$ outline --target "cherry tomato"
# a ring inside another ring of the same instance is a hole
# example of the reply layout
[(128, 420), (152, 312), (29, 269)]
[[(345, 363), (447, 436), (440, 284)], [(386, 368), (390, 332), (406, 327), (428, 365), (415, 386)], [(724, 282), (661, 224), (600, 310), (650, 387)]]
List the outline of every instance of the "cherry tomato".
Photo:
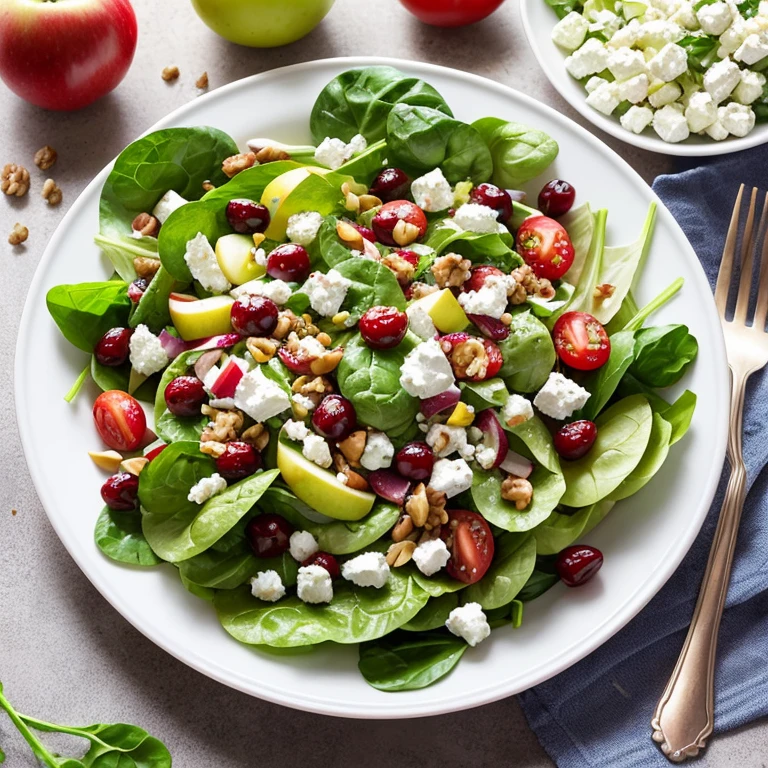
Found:
[(468, 584), (476, 583), (484, 576), (491, 564), (494, 552), (494, 541), (492, 533), (486, 521), (480, 515), (468, 510), (461, 509), (457, 510), (448, 510), (449, 522), (442, 530), (441, 535), (451, 552), (451, 557), (446, 566), (447, 571), (451, 577)]
[(146, 432), (146, 419), (143, 409), (136, 399), (124, 392), (117, 390), (110, 390), (101, 394), (96, 400), (93, 407), (93, 416), (97, 430), (105, 443), (112, 449), (126, 451), (133, 451), (138, 448)]
[(502, 4), (503, 0), (401, 0), (402, 5), (424, 23), (440, 27), (456, 27), (471, 24), (486, 18)]
[(574, 250), (569, 235), (563, 226), (553, 219), (546, 216), (532, 216), (524, 221), (517, 232), (516, 243), (517, 251), (538, 277), (553, 280), (561, 278), (572, 265), (574, 258)]
[(556, 351), (563, 363), (578, 370), (589, 371), (599, 368), (609, 360), (611, 347), (609, 338), (602, 324), (590, 314), (582, 312), (565, 312), (556, 322), (553, 329), (553, 338)]

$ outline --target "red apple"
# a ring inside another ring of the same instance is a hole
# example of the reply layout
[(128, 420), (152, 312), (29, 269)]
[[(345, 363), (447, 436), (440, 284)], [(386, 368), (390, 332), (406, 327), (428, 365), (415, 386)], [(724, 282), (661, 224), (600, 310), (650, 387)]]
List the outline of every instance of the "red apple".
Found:
[(0, 77), (17, 95), (35, 105), (52, 110), (74, 110), (86, 106), (114, 89), (124, 77), (132, 61), (137, 41), (137, 24), (135, 14), (128, 0), (3, 0), (0, 4)]

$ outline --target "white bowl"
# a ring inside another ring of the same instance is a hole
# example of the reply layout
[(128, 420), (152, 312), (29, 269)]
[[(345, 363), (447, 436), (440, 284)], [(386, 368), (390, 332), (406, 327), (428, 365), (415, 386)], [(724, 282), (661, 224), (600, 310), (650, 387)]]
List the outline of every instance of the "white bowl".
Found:
[(551, 32), (558, 20), (552, 8), (543, 0), (520, 0), (520, 8), (525, 34), (539, 64), (553, 86), (567, 102), (585, 118), (598, 128), (624, 142), (649, 151), (676, 156), (714, 156), (732, 153), (760, 145), (768, 141), (768, 124), (759, 124), (744, 138), (731, 137), (719, 142), (704, 136), (693, 135), (683, 142), (673, 144), (663, 141), (650, 127), (638, 135), (622, 127), (617, 117), (607, 116), (590, 107), (586, 102), (587, 94), (580, 82), (571, 77), (563, 65), (566, 55), (551, 39)]
[[(709, 285), (687, 240), (667, 210), (660, 207), (653, 249), (636, 293), (644, 303), (679, 275), (687, 279), (683, 292), (654, 318), (659, 322), (686, 322), (699, 339), (701, 354), (684, 384), (698, 393), (699, 403), (690, 433), (672, 451), (662, 471), (645, 490), (619, 505), (589, 538), (607, 556), (600, 576), (578, 591), (558, 586), (526, 607), (523, 628), (496, 630), (488, 641), (467, 653), (451, 676), (424, 690), (390, 694), (371, 689), (358, 673), (356, 648), (325, 647), (304, 655), (274, 656), (237, 643), (222, 630), (210, 605), (186, 592), (171, 565), (148, 570), (122, 567), (104, 558), (93, 543), (93, 526), (101, 505), (97, 491), (104, 478), (86, 455), (100, 444), (92, 422), (93, 387), (69, 406), (61, 399), (87, 360), (63, 339), (45, 310), (45, 293), (52, 285), (107, 278), (111, 270), (91, 240), (98, 227), (98, 198), (108, 167), (88, 187), (67, 214), (46, 249), (30, 289), (20, 327), (16, 359), (16, 403), (20, 432), (33, 481), (55, 530), (81, 569), (112, 605), (149, 638), (182, 661), (225, 684), (270, 701), (314, 712), (362, 718), (396, 718), (438, 714), (476, 706), (514, 694), (545, 680), (587, 655), (627, 623), (655, 594), (680, 563), (699, 530), (714, 493), (724, 457), (728, 394), (724, 347)], [(501, 85), (478, 77), (430, 65), (378, 59), (336, 59), (302, 64), (241, 80), (185, 105), (154, 127), (209, 124), (229, 132), (242, 146), (250, 136), (275, 136), (293, 144), (308, 141), (308, 117), (317, 93), (335, 74), (354, 66), (385, 62), (424, 78), (440, 90), (459, 117), (467, 120), (492, 115), (523, 121), (549, 132), (560, 142), (561, 154), (547, 175), (571, 179), (580, 199), (609, 208), (609, 242), (620, 243), (637, 237), (654, 194), (628, 165), (596, 138), (555, 111)]]

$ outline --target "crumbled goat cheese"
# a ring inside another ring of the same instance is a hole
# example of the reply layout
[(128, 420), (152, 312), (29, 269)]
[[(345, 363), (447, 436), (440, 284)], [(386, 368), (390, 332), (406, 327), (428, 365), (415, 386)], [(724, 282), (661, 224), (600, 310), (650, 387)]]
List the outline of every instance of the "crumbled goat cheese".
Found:
[(366, 552), (353, 558), (342, 565), (342, 577), (358, 586), (367, 587), (381, 588), (387, 583), (390, 573), (390, 568), (383, 554), (375, 552)]
[(297, 597), (305, 603), (315, 604), (332, 602), (333, 594), (333, 589), (331, 577), (328, 571), (319, 565), (300, 566), (297, 576)]
[(736, 87), (732, 94), (733, 100), (741, 104), (748, 105), (752, 103), (757, 99), (761, 97), (766, 83), (766, 79), (764, 75), (758, 72), (753, 72), (749, 70), (741, 70), (741, 81)]
[(667, 83), (655, 88), (654, 92), (649, 92), (648, 100), (652, 107), (658, 109), (674, 102), (682, 95), (682, 89), (679, 84), (675, 82)]
[(731, 134), (738, 137), (744, 137), (754, 128), (756, 117), (752, 109), (748, 106), (732, 102), (726, 106), (718, 108), (718, 119), (722, 126)]
[(704, 88), (712, 97), (715, 103), (718, 104), (723, 101), (729, 96), (739, 83), (741, 79), (740, 70), (737, 64), (729, 59), (725, 58), (709, 67), (704, 75), (703, 82)]
[(763, 41), (765, 36), (755, 34), (749, 34), (737, 50), (732, 54), (734, 59), (748, 66), (755, 64), (768, 56), (768, 42)]
[(731, 24), (733, 20), (730, 8), (726, 2), (715, 2), (708, 5), (704, 5), (695, 12), (698, 21), (702, 31), (708, 35), (720, 36)]
[(607, 62), (607, 67), (614, 77), (616, 81), (623, 81), (638, 75), (646, 73), (647, 69), (645, 60), (641, 51), (633, 50), (628, 47), (620, 47), (609, 54)]
[(434, 539), (430, 539), (417, 546), (413, 553), (412, 558), (418, 569), (426, 576), (430, 576), (436, 573), (446, 565), (451, 555), (444, 541), (439, 538)]
[(489, 275), (479, 290), (460, 293), (458, 299), (460, 304), (466, 313), (485, 315), (498, 319), (506, 312), (508, 300), (507, 295), (507, 282), (503, 276)]
[(676, 143), (684, 140), (688, 138), (690, 134), (688, 123), (684, 114), (682, 105), (677, 103), (666, 105), (655, 113), (653, 123), (653, 128), (662, 140), (671, 143)]
[(549, 376), (547, 381), (534, 398), (533, 404), (544, 414), (558, 420), (569, 418), (573, 413), (583, 407), (591, 396), (589, 392), (562, 374), (553, 372)]
[(488, 206), (475, 203), (465, 203), (456, 210), (453, 219), (454, 224), (464, 230), (480, 233), (494, 233), (499, 231), (499, 224), (497, 220), (498, 215), (498, 211)]
[(440, 168), (436, 168), (424, 175), (413, 180), (411, 184), (411, 193), (415, 203), (426, 212), (435, 212), (445, 210), (454, 205), (454, 193)]
[(419, 303), (414, 303), (406, 309), (406, 313), (409, 319), (409, 329), (423, 340), (432, 339), (437, 335), (437, 330), (431, 317), (425, 309)]
[(475, 646), (490, 635), (491, 630), (485, 615), (479, 603), (471, 602), (458, 607), (452, 610), (445, 624), (451, 633), (462, 638), (471, 646)]
[(632, 104), (636, 104), (642, 102), (647, 98), (649, 85), (649, 77), (645, 74), (640, 74), (618, 84), (617, 89), (620, 101), (627, 101)]
[(279, 574), (273, 570), (268, 570), (259, 573), (250, 579), (251, 591), (253, 596), (263, 601), (272, 602), (276, 602), (284, 596), (286, 591)]
[(725, 139), (730, 135), (727, 129), (723, 127), (723, 126), (719, 120), (715, 120), (710, 126), (705, 129), (705, 131), (708, 136), (716, 141), (721, 141)]
[(184, 259), (194, 279), (198, 281), (204, 289), (213, 293), (222, 293), (229, 290), (232, 286), (225, 276), (220, 267), (214, 251), (204, 233), (199, 232), (194, 238), (186, 243), (186, 251), (184, 255)]
[(139, 324), (132, 333), (129, 344), (131, 365), (136, 372), (146, 376), (150, 376), (166, 367), (169, 361), (168, 355), (158, 337), (153, 334), (145, 324)]
[(618, 86), (613, 82), (607, 82), (590, 93), (586, 99), (586, 103), (594, 109), (606, 115), (610, 115), (620, 103), (620, 99), (618, 93)]
[(316, 407), (315, 403), (312, 399), (307, 396), (300, 393), (296, 393), (292, 395), (292, 401), (301, 407), (308, 411), (312, 410)]
[(454, 381), (453, 371), (437, 340), (432, 339), (422, 342), (407, 354), (401, 366), (400, 384), (410, 395), (421, 399), (425, 399), (441, 393), (450, 387)]
[(307, 531), (294, 531), (291, 535), (289, 541), (289, 550), (292, 557), (301, 563), (319, 551), (319, 546), (317, 541), (313, 535)]
[(366, 469), (370, 471), (390, 467), (394, 454), (394, 446), (386, 434), (382, 432), (370, 432), (367, 438), (364, 450), (360, 460), (361, 465)]
[(258, 265), (266, 268), (268, 264), (268, 257), (265, 250), (262, 248), (252, 248), (251, 253), (253, 256), (254, 262)]
[(685, 115), (690, 131), (694, 133), (698, 133), (704, 130), (717, 119), (717, 108), (710, 94), (704, 91), (700, 91), (691, 95), (689, 99), (688, 105), (685, 110)]
[(355, 155), (365, 150), (368, 144), (362, 135), (356, 134), (348, 144), (337, 138), (326, 137), (316, 149), (314, 157), (317, 162), (334, 170), (338, 168)]
[(599, 40), (593, 37), (586, 40), (582, 46), (565, 59), (565, 65), (568, 72), (576, 79), (581, 79), (587, 76), (601, 72), (607, 68), (609, 52)]
[[(467, 436), (465, 427), (451, 426), (437, 423), (431, 425), (426, 437), (426, 441), (429, 446), (434, 449), (437, 457), (444, 458), (456, 452), (460, 453), (467, 447)], [(439, 450), (438, 451), (438, 446), (442, 446)]]
[(236, 407), (243, 411), (258, 423), (263, 422), (279, 414), (290, 407), (290, 397), (277, 383), (267, 378), (259, 366), (253, 370), (243, 375), (236, 388), (234, 399)]
[(171, 214), (180, 207), (188, 202), (188, 201), (173, 190), (170, 190), (162, 196), (153, 209), (152, 214), (162, 224), (166, 221)]
[(572, 11), (557, 23), (553, 29), (551, 35), (551, 39), (559, 46), (570, 52), (575, 50), (581, 46), (585, 39), (589, 25), (586, 19), (579, 13)]
[(298, 442), (303, 442), (304, 440), (310, 433), (308, 429), (304, 423), (300, 421), (291, 420), (285, 422), (284, 427), (284, 431), (287, 437), (293, 441)]
[(187, 497), (189, 501), (201, 505), (215, 495), (223, 491), (227, 488), (227, 481), (219, 474), (215, 472), (212, 476), (203, 478), (191, 487)]
[(665, 82), (669, 82), (675, 79), (687, 71), (688, 67), (688, 61), (687, 54), (684, 48), (674, 43), (667, 43), (648, 63), (648, 68), (655, 77)]
[(323, 217), (320, 213), (313, 211), (306, 211), (289, 216), (287, 221), (286, 234), (289, 240), (303, 246), (308, 246), (313, 242), (323, 221)]
[(310, 435), (304, 439), (302, 451), (303, 455), (309, 460), (321, 467), (326, 468), (330, 467), (332, 463), (332, 459), (329, 447), (325, 440), (321, 437), (317, 435)]
[(351, 282), (335, 269), (331, 269), (326, 273), (316, 272), (312, 273), (304, 284), (301, 290), (308, 295), (312, 309), (319, 314), (326, 317), (332, 317), (338, 313), (349, 289)]
[(488, 470), (492, 468), (497, 458), (497, 452), (493, 447), (482, 448), (478, 448), (475, 453), (475, 458), (482, 468)]
[(608, 83), (609, 81), (596, 75), (590, 78), (586, 83), (584, 87), (587, 93), (589, 94), (596, 90), (601, 86)]
[(473, 479), (472, 470), (464, 459), (439, 459), (434, 465), (431, 477), (428, 485), (435, 490), (445, 492), (448, 498), (455, 496), (471, 487)]
[(278, 305), (283, 305), (289, 300), (292, 294), (291, 287), (285, 282), (278, 279), (273, 280), (255, 279), (234, 288), (230, 293), (233, 298), (237, 299), (244, 295), (263, 296), (272, 300)]
[(620, 117), (620, 123), (626, 129), (638, 134), (651, 124), (654, 114), (652, 110), (646, 107), (635, 106), (630, 107), (625, 114)]
[(504, 423), (511, 427), (518, 426), (526, 421), (530, 420), (534, 415), (533, 408), (530, 401), (524, 397), (518, 394), (511, 394), (507, 399), (502, 408), (500, 414)]

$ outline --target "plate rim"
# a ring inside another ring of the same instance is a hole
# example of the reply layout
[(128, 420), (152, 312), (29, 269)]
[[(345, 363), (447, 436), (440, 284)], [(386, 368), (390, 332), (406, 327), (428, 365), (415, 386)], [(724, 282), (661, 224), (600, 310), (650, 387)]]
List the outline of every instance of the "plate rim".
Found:
[[(666, 155), (680, 157), (712, 157), (730, 154), (768, 143), (768, 125), (759, 130), (754, 130), (745, 137), (730, 138), (720, 142), (712, 141), (708, 143), (669, 143), (654, 135), (636, 134), (623, 128), (615, 118), (604, 115), (590, 107), (583, 98), (575, 102), (563, 86), (559, 73), (555, 75), (555, 67), (545, 53), (537, 44), (528, 8), (545, 0), (520, 0), (520, 13), (524, 32), (529, 46), (541, 69), (550, 83), (562, 98), (583, 117), (600, 130), (625, 143), (644, 150)], [(556, 61), (562, 66), (562, 58)]]
[[(469, 697), (446, 699), (440, 702), (408, 703), (395, 696), (353, 710), (313, 695), (308, 691), (300, 697), (293, 693), (286, 696), (278, 686), (224, 670), (215, 661), (192, 650), (178, 650), (160, 627), (146, 626), (132, 608), (122, 603), (107, 582), (98, 581), (92, 573), (85, 557), (80, 557), (74, 542), (70, 545), (49, 509), (53, 495), (43, 480), (42, 468), (35, 464), (31, 429), (25, 428), (29, 411), (21, 374), (26, 337), (34, 316), (35, 303), (47, 264), (53, 259), (58, 243), (65, 235), (69, 221), (77, 216), (93, 188), (102, 184), (113, 165), (113, 159), (89, 182), (64, 216), (45, 247), (30, 284), (19, 325), (14, 361), (15, 410), (21, 443), (36, 493), (58, 537), (85, 576), (113, 607), (140, 632), (163, 650), (199, 672), (229, 687), (270, 702), (313, 713), (359, 719), (397, 719), (445, 714), (498, 701), (549, 679), (586, 657), (619, 631), (644, 608), (677, 569), (699, 532), (715, 494), (720, 473), (709, 478), (698, 507), (692, 515), (684, 535), (670, 543), (664, 561), (668, 566), (657, 571), (628, 595), (620, 610), (605, 618), (575, 647), (567, 646), (556, 657), (527, 670), (515, 687), (501, 683), (489, 686)], [(660, 215), (669, 217), (687, 243), (684, 233), (656, 194), (624, 159), (589, 131), (553, 108), (511, 87), (482, 76), (428, 63), (383, 57), (354, 56), (318, 59), (273, 69), (234, 81), (175, 109), (136, 138), (178, 123), (203, 99), (210, 100), (225, 92), (251, 87), (253, 83), (303, 71), (319, 65), (342, 68), (361, 66), (384, 65), (439, 74), (490, 88), (547, 113), (567, 130), (574, 131), (598, 152), (607, 153), (625, 174), (648, 189), (649, 198), (657, 203)], [(727, 369), (723, 337), (706, 276), (689, 243), (685, 257), (691, 265), (691, 278), (707, 286), (710, 304), (707, 317), (716, 347), (710, 351), (723, 362), (720, 387), (727, 397)], [(721, 407), (722, 416), (715, 428), (714, 455), (724, 458), (727, 435), (727, 403), (724, 397)]]

